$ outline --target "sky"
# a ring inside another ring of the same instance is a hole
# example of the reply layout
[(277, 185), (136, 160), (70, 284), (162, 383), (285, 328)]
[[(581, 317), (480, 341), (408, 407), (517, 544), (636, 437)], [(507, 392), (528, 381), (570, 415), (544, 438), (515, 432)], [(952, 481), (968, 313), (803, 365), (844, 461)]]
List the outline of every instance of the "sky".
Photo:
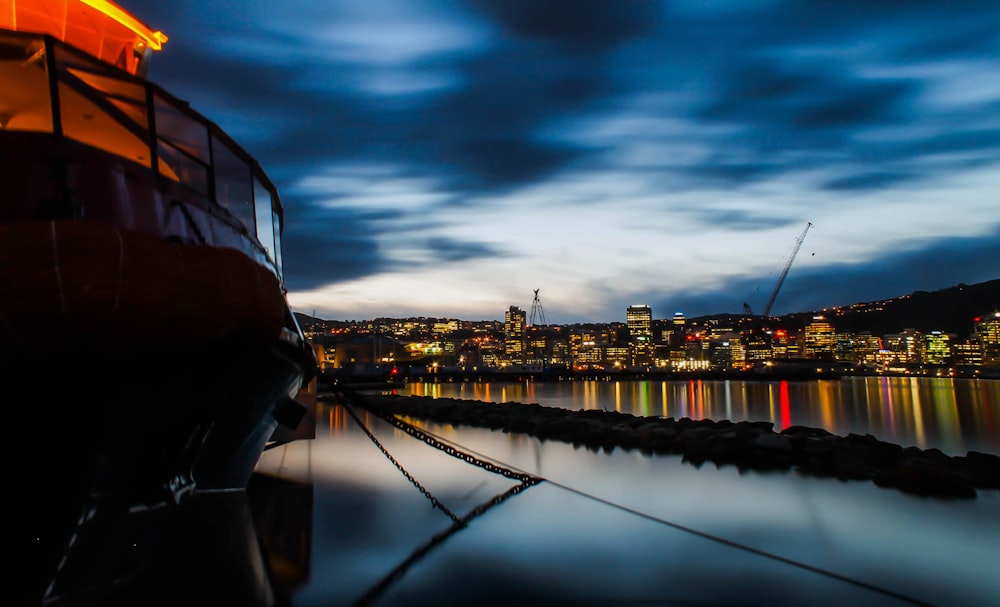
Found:
[(284, 273), (293, 310), (333, 321), (420, 316), (473, 320), (502, 319), (510, 305), (531, 311), (536, 288), (546, 323), (623, 322), (628, 305), (651, 305), (654, 319), (763, 309), (801, 233), (812, 222), (770, 313), (809, 311), (1000, 278), (1000, 2), (920, 0), (282, 0), (120, 0), (121, 5), (170, 38), (151, 64), (148, 76), (223, 128), (257, 158), (279, 190), (285, 208)]

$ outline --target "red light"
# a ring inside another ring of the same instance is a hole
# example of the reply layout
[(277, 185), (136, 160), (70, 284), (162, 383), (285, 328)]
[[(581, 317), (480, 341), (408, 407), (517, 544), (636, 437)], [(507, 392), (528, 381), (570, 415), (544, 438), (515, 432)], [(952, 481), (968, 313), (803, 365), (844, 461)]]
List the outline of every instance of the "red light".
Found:
[(972, 320), (977, 323), (981, 321), (981, 317), (976, 317)]

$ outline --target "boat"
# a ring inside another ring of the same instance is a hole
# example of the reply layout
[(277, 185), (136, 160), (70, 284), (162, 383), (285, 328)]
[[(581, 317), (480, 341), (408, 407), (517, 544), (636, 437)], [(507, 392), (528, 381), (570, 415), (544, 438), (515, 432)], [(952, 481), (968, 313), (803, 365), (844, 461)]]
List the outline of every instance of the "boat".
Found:
[(219, 126), (148, 78), (151, 59), (169, 40), (119, 5), (106, 0), (0, 0), (0, 382), (10, 435), (17, 437), (16, 489), (38, 583), (50, 586), (74, 538), (97, 511), (134, 511), (178, 507), (195, 494), (244, 490), (262, 451), (280, 428), (294, 428), (306, 410), (296, 396), (314, 382), (317, 358), (288, 304), (282, 269), (283, 206), (278, 191), (258, 162)]

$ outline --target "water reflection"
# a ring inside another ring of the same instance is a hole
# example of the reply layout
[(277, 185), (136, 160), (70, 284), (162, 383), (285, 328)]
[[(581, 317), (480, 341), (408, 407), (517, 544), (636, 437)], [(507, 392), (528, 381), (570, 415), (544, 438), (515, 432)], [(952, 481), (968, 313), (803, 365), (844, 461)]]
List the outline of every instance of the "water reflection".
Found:
[(923, 448), (935, 447), (951, 454), (962, 455), (971, 450), (1000, 454), (1000, 381), (945, 378), (861, 377), (836, 380), (754, 382), (732, 381), (594, 381), (495, 383), (412, 383), (400, 392), (409, 394), (503, 402), (526, 402), (573, 409), (600, 409), (622, 411), (637, 415), (742, 420), (770, 420), (778, 430), (794, 425), (822, 427), (838, 435), (870, 433), (885, 441)]
[[(290, 597), (294, 606), (454, 604), (633, 604), (822, 605), (989, 604), (1000, 591), (991, 563), (1000, 546), (1000, 491), (984, 492), (979, 500), (958, 502), (915, 498), (866, 483), (844, 483), (786, 473), (742, 474), (732, 468), (691, 467), (676, 457), (656, 457), (621, 451), (598, 453), (515, 434), (416, 422), (420, 430), (495, 462), (548, 479), (531, 490), (486, 511), (460, 533), (390, 461), (340, 406), (320, 406), (316, 440), (290, 444), (264, 454), (258, 472), (314, 486), (312, 515), (308, 579), (299, 579)], [(411, 476), (455, 512), (472, 512), (511, 489), (510, 481), (450, 456), (377, 417), (358, 410), (358, 418)], [(780, 417), (784, 399), (781, 385), (747, 390), (765, 398), (771, 393)], [(788, 384), (788, 409), (795, 421), (796, 385)], [(709, 412), (711, 386), (702, 385), (705, 412)], [(665, 388), (657, 384), (646, 392), (659, 398)], [(683, 392), (694, 396), (700, 387), (684, 383)], [(734, 411), (740, 407), (736, 389), (729, 394)], [(732, 540), (733, 546), (709, 540), (707, 536)], [(628, 387), (621, 385), (622, 403), (628, 402)]]

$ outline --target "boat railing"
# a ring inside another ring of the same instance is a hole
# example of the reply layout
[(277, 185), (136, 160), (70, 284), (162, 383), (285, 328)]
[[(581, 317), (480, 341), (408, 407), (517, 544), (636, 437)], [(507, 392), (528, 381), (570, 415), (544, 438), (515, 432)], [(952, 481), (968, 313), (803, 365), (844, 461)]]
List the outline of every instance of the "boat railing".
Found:
[(216, 125), (162, 88), (97, 59), (48, 35), (0, 31), (0, 131), (40, 132), (75, 141), (103, 151), (150, 171), (156, 180), (191, 193), (223, 210), (264, 254), (280, 278), (281, 274), (280, 240), (282, 228), (282, 206), (275, 187), (253, 157)]

